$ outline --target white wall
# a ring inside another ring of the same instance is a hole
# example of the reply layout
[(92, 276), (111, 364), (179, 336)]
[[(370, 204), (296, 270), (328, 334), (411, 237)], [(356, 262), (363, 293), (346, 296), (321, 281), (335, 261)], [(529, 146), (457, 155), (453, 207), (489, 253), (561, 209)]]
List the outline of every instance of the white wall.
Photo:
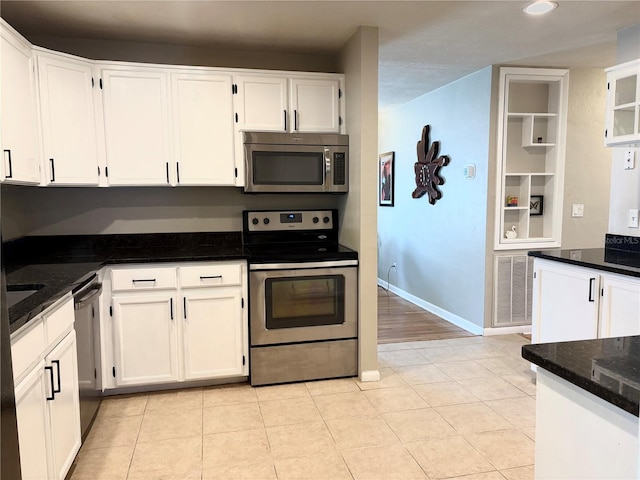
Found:
[[(397, 273), (391, 272), (390, 281), (400, 289), (480, 327), (484, 327), (486, 237), (487, 233), (487, 188), (490, 157), (492, 67), (487, 67), (475, 73), (423, 96), (401, 107), (382, 114), (380, 120), (378, 149), (380, 153), (394, 151), (396, 156), (395, 175), (395, 207), (378, 207), (378, 277), (386, 282), (390, 265), (397, 263)], [(440, 154), (450, 156), (450, 164), (440, 171), (447, 182), (440, 187), (443, 197), (433, 205), (429, 204), (426, 196), (415, 200), (410, 196), (416, 185), (413, 165), (417, 161), (416, 146), (425, 124), (431, 125), (431, 141), (440, 141)], [(463, 178), (463, 166), (468, 163), (476, 164), (476, 178), (468, 179)]]
[[(608, 233), (640, 237), (640, 229), (627, 227), (627, 221), (628, 209), (640, 209), (640, 166), (637, 162), (635, 170), (624, 170), (624, 152), (626, 148), (611, 148), (611, 185)], [(640, 58), (640, 23), (618, 32), (617, 45), (617, 63), (623, 63)], [(640, 162), (640, 149), (635, 148), (636, 157)]]

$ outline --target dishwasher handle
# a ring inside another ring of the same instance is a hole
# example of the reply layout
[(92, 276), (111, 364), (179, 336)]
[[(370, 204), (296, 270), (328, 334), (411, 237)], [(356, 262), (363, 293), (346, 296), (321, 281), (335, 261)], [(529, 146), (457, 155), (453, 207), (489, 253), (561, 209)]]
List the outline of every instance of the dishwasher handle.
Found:
[(74, 310), (80, 310), (84, 308), (92, 303), (94, 298), (101, 293), (102, 289), (102, 284), (98, 282), (92, 282), (89, 286), (74, 295)]

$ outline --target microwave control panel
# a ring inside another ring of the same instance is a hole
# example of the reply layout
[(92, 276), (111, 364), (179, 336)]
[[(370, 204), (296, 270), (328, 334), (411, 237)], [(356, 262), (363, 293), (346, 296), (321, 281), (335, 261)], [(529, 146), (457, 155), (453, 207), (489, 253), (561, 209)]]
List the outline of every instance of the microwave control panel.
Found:
[(334, 152), (333, 171), (333, 185), (346, 185), (346, 154), (343, 152)]

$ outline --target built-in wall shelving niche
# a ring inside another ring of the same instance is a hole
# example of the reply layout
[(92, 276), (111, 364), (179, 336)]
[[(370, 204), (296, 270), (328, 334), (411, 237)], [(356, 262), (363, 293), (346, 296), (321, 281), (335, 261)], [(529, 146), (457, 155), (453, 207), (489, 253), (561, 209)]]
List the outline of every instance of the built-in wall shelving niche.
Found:
[[(568, 70), (522, 68), (501, 68), (500, 73), (500, 83), (497, 185), (495, 246), (496, 250), (511, 249), (530, 249), (560, 246), (564, 161), (568, 76)], [(514, 226), (517, 236), (506, 232), (513, 232)], [(532, 210), (532, 197), (535, 201)], [(540, 215), (540, 203), (543, 207)]]

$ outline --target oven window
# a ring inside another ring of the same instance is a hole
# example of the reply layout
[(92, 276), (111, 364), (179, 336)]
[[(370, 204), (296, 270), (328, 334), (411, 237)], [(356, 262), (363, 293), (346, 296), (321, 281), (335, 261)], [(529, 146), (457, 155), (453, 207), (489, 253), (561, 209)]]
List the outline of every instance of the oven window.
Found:
[(344, 323), (345, 278), (341, 275), (275, 278), (266, 280), (266, 329), (275, 329), (340, 324)]
[(254, 151), (252, 155), (253, 179), (254, 185), (324, 185), (324, 159), (322, 153), (314, 152), (282, 152)]

